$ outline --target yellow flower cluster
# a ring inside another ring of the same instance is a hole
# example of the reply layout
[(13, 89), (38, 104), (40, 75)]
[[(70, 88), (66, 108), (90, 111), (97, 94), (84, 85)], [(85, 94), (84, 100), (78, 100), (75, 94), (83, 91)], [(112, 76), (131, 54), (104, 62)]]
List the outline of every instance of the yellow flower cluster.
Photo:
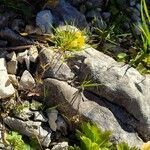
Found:
[(85, 39), (81, 32), (79, 31), (77, 31), (73, 33), (75, 38), (74, 39), (70, 44), (70, 47), (72, 47), (76, 49), (81, 49), (85, 44)]
[(150, 150), (150, 141), (148, 141), (148, 142), (143, 144), (141, 148), (141, 150)]

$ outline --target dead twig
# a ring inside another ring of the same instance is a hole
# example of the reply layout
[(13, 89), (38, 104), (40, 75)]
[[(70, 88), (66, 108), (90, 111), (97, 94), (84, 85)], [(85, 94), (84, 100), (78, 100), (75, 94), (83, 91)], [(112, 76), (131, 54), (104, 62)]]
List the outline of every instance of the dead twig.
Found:
[(24, 45), (22, 46), (18, 46), (12, 47), (0, 48), (0, 51), (18, 51), (18, 52), (22, 51), (26, 49), (28, 49), (33, 45)]

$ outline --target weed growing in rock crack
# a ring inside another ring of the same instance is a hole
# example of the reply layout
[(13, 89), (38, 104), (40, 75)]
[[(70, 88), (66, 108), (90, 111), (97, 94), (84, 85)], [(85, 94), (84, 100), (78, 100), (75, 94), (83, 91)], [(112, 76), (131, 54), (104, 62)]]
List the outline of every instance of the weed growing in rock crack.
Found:
[(110, 141), (111, 133), (110, 131), (103, 131), (96, 126), (96, 124), (87, 123), (83, 123), (78, 131), (77, 129), (76, 132), (76, 136), (77, 138), (80, 142), (79, 146), (75, 145), (76, 146), (71, 146), (70, 145), (69, 150), (139, 150), (138, 148), (134, 147), (130, 147), (124, 142), (121, 143), (116, 145), (114, 144)]

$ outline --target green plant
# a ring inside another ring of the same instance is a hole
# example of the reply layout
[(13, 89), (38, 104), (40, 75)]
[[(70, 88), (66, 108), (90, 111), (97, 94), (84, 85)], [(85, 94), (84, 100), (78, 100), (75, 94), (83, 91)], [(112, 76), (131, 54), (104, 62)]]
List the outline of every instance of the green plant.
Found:
[(6, 135), (6, 139), (13, 148), (15, 150), (32, 150), (30, 146), (25, 143), (22, 139), (22, 138), (23, 137), (16, 132), (12, 131), (10, 132)]
[(136, 42), (136, 49), (138, 49), (138, 51), (136, 51), (130, 52), (130, 53), (129, 57), (126, 53), (119, 53), (117, 57), (118, 61), (129, 62), (130, 65), (134, 67), (138, 69), (137, 70), (143, 74), (149, 74), (150, 72), (150, 27), (149, 29), (150, 19), (149, 11), (148, 9), (145, 0), (141, 0), (141, 19), (142, 21), (138, 27), (140, 32), (141, 32), (141, 39), (137, 38), (138, 42), (137, 44)]
[(77, 134), (76, 134), (81, 143), (80, 144), (81, 149), (84, 150), (105, 150), (103, 149), (108, 150), (112, 145), (113, 144), (109, 141), (110, 139), (111, 132), (109, 131), (105, 131), (103, 132), (102, 130), (98, 129), (96, 125), (94, 124), (87, 123), (83, 123), (81, 126), (81, 131), (77, 130)]
[(149, 11), (146, 4), (145, 0), (141, 0), (141, 18), (142, 22), (139, 26), (139, 30), (141, 31), (141, 36), (142, 44), (140, 40), (140, 44), (143, 46), (140, 46), (140, 50), (135, 57), (131, 60), (131, 64), (137, 68), (141, 73), (150, 73), (150, 30), (149, 26), (150, 22), (150, 18)]

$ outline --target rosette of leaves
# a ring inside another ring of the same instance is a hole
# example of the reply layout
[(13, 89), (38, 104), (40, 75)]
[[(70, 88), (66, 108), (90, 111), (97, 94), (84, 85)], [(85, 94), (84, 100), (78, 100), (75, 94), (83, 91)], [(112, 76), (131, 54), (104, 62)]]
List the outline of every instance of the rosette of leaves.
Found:
[(81, 131), (77, 130), (77, 134), (76, 134), (78, 138), (80, 141), (80, 146), (82, 150), (109, 150), (111, 148), (112, 144), (110, 141), (110, 137), (111, 133), (110, 131), (104, 131), (104, 132), (98, 128), (97, 127), (95, 124), (85, 123), (84, 122), (81, 126)]

